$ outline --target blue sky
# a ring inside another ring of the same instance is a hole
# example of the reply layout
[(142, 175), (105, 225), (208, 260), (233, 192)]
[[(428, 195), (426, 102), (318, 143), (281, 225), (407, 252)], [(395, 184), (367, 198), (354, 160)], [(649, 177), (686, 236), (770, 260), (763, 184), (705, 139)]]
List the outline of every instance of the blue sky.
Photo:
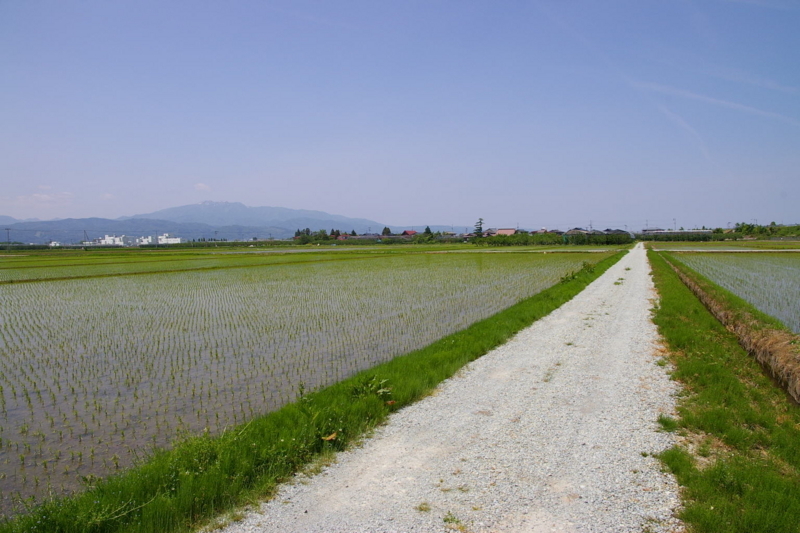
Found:
[(800, 223), (800, 3), (794, 0), (548, 1), (304, 2), (0, 1), (0, 214), (19, 218), (116, 217), (209, 200), (319, 210), (391, 224), (472, 224), (481, 216), (487, 227), (559, 227), (726, 226), (730, 221)]

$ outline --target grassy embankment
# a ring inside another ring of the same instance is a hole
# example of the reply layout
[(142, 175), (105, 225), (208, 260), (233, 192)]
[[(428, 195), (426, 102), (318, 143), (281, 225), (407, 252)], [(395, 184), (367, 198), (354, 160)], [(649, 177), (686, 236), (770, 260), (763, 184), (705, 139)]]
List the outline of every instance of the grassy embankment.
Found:
[(760, 311), (743, 299), (725, 289), (720, 287), (707, 278), (687, 266), (674, 256), (666, 253), (665, 257), (684, 283), (713, 315), (730, 331), (736, 335), (741, 346), (766, 368), (769, 372), (792, 397), (796, 402), (800, 402), (800, 338), (777, 319)]
[(385, 420), (390, 413), (427, 395), (443, 380), (453, 375), (459, 368), (509, 339), (515, 333), (568, 301), (621, 257), (621, 252), (566, 278), (560, 283), (462, 331), (446, 337), (425, 348), (394, 359), (325, 389), (305, 395), (298, 401), (216, 437), (202, 436), (189, 438), (168, 451), (157, 452), (142, 465), (104, 481), (74, 497), (46, 503), (0, 527), (0, 532), (22, 531), (151, 532), (189, 531), (219, 514), (269, 494), (279, 482), (321, 455), (342, 449)]
[[(667, 343), (675, 369), (672, 377), (683, 383), (685, 392), (679, 403), (677, 421), (664, 416), (660, 420), (665, 429), (676, 430), (683, 436), (681, 444), (661, 454), (661, 458), (685, 488), (683, 509), (679, 515), (696, 532), (797, 532), (800, 507), (800, 409), (786, 392), (772, 380), (768, 372), (740, 345), (738, 337), (722, 325), (689, 289), (658, 253), (650, 252), (656, 286), (660, 294), (660, 302), (653, 317)], [(716, 298), (716, 306), (729, 312), (731, 317), (745, 317), (754, 330), (782, 329), (778, 322), (758, 312), (748, 304), (698, 276), (691, 276)]]

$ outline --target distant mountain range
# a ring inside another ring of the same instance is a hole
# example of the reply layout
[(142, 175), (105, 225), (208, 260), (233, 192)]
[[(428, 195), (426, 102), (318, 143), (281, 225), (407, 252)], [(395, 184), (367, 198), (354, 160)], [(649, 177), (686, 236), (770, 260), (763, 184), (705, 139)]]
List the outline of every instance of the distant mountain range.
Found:
[[(135, 237), (167, 233), (185, 239), (214, 238), (232, 240), (244, 240), (272, 238), (281, 239), (293, 237), (297, 229), (355, 231), (360, 234), (371, 232), (379, 234), (386, 224), (371, 220), (330, 214), (321, 211), (301, 210), (278, 207), (250, 207), (238, 202), (209, 202), (170, 208), (149, 213), (115, 219), (95, 218), (67, 219), (44, 221), (30, 220), (22, 221), (6, 216), (0, 216), (1, 229), (9, 228), (12, 241), (41, 244), (56, 241), (64, 243), (75, 243), (114, 234)], [(433, 231), (449, 230), (449, 226), (430, 226)], [(410, 227), (392, 227), (393, 231), (399, 232)]]
[(164, 220), (179, 223), (199, 223), (217, 227), (236, 226), (268, 228), (276, 232), (282, 228), (284, 232), (291, 231), (292, 237), (295, 230), (308, 227), (313, 230), (324, 229), (338, 229), (363, 233), (371, 230), (379, 232), (385, 226), (377, 221), (334, 215), (320, 211), (300, 210), (278, 207), (250, 207), (238, 202), (203, 202), (203, 203), (170, 208), (147, 214), (124, 217), (120, 219), (151, 219)]

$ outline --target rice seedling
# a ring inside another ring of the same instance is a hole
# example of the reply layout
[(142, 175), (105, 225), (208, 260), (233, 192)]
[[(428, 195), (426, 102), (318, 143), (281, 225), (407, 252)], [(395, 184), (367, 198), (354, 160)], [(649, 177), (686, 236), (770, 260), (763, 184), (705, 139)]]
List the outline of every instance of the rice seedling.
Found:
[(773, 254), (769, 253), (737, 253), (733, 254), (721, 253), (684, 253), (679, 255), (680, 261), (729, 291), (746, 300), (761, 311), (775, 317), (795, 333), (800, 333), (800, 254), (790, 253)]
[[(135, 457), (169, 445), (181, 435), (202, 433), (216, 434), (295, 400), (302, 392), (340, 381), (360, 371), (427, 345), (550, 287), (588, 261), (597, 262), (608, 254), (452, 253), (448, 254), (351, 254), (279, 261), (224, 259), (209, 268), (98, 277), (0, 284), (0, 472), (0, 512), (10, 512), (16, 501), (69, 493), (134, 463)], [(60, 265), (57, 278), (102, 272), (91, 265)], [(124, 264), (134, 272), (143, 265)]]

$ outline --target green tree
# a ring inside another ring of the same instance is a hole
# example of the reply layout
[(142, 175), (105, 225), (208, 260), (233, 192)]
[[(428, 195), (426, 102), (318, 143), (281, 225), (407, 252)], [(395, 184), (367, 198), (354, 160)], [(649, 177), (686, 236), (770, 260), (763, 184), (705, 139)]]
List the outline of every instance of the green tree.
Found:
[(384, 227), (382, 231), (382, 235), (385, 236), (390, 236), (391, 234), (391, 229), (388, 227)]
[(475, 237), (478, 238), (482, 238), (483, 236), (483, 219), (479, 218), (475, 225), (474, 229)]
[(424, 232), (423, 231), (424, 235), (432, 236), (432, 232), (429, 226), (426, 226)]

